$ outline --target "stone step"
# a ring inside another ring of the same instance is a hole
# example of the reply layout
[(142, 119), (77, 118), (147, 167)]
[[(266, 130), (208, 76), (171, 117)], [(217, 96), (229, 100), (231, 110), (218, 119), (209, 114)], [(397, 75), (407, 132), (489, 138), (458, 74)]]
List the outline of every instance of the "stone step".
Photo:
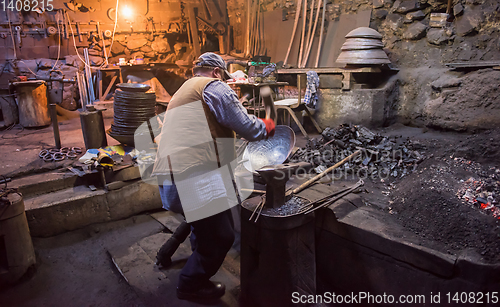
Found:
[(51, 172), (41, 173), (14, 179), (9, 184), (9, 188), (17, 188), (20, 193), (26, 198), (34, 195), (38, 195), (46, 193), (49, 193), (78, 185), (79, 177), (69, 172), (58, 172), (55, 171)]
[[(13, 179), (9, 184), (9, 187), (13, 188), (17, 188), (20, 193), (25, 197), (50, 193), (72, 187), (82, 185), (87, 186), (91, 184), (97, 187), (102, 186), (101, 178), (97, 171), (84, 175), (80, 177), (72, 172), (64, 170), (56, 171), (55, 171), (36, 174)], [(114, 166), (114, 170), (107, 170), (105, 173), (106, 177), (106, 181), (108, 184), (112, 182), (135, 180), (141, 178), (138, 166), (122, 165)]]
[(92, 192), (87, 186), (81, 185), (66, 188), (45, 194), (24, 197), (24, 202), (31, 235), (37, 237), (47, 237), (83, 227), (91, 224), (122, 219), (142, 212), (161, 208), (161, 201), (157, 185), (147, 183), (141, 180), (126, 181), (126, 185), (119, 189), (111, 191), (100, 189)]

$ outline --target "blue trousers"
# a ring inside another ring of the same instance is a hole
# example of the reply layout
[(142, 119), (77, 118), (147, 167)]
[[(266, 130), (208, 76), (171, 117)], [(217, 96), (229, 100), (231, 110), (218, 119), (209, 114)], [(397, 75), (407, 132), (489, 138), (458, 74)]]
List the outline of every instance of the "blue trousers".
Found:
[(217, 273), (234, 241), (234, 230), (232, 216), (230, 209), (218, 214), (191, 223), (194, 238), (190, 239), (193, 246), (193, 252), (187, 261), (180, 274), (178, 287), (183, 290), (189, 290), (198, 288), (206, 284), (211, 277)]
[[(230, 209), (215, 215), (190, 223), (192, 231), (191, 240), (193, 251), (182, 270), (179, 279), (178, 288), (185, 291), (194, 290), (203, 286), (218, 271), (234, 241), (234, 225)], [(162, 201), (167, 200), (167, 204), (170, 202), (166, 199), (177, 199), (175, 185), (171, 186), (160, 186), (160, 192)], [(175, 206), (173, 211), (176, 212), (179, 207)], [(168, 192), (169, 195), (164, 195)]]

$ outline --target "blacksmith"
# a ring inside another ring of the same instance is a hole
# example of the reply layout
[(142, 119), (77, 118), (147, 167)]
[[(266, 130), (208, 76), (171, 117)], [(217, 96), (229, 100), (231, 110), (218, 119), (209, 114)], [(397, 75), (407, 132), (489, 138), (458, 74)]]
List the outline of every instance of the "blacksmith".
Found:
[(158, 146), (158, 152), (153, 172), (160, 180), (160, 193), (164, 208), (183, 214), (191, 227), (193, 252), (181, 272), (177, 289), (177, 296), (181, 299), (211, 299), (221, 297), (225, 292), (225, 286), (218, 282), (213, 282), (209, 280), (219, 269), (234, 240), (233, 220), (229, 209), (238, 203), (234, 187), (232, 171), (235, 164), (234, 147), (235, 133), (250, 141), (263, 139), (274, 134), (274, 122), (249, 115), (238, 99), (237, 94), (223, 81), (230, 77), (224, 61), (219, 55), (209, 52), (201, 55), (194, 64), (193, 77), (185, 82), (173, 96), (166, 111)]

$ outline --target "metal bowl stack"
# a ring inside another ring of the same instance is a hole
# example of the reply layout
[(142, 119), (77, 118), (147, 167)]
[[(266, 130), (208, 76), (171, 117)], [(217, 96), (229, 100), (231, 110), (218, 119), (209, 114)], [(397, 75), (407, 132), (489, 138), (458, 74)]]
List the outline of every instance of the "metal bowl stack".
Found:
[(108, 133), (112, 137), (119, 141), (119, 142), (130, 146), (134, 146), (134, 134), (137, 128), (143, 123), (155, 116), (156, 96), (154, 92), (147, 92), (150, 87), (143, 84), (132, 84), (118, 84), (119, 89), (115, 90), (114, 107), (114, 120)]
[(382, 35), (375, 30), (367, 27), (360, 27), (353, 30), (346, 35), (346, 40), (341, 48), (341, 52), (336, 61), (336, 62), (341, 63), (355, 65), (389, 64), (390, 61), (383, 49)]

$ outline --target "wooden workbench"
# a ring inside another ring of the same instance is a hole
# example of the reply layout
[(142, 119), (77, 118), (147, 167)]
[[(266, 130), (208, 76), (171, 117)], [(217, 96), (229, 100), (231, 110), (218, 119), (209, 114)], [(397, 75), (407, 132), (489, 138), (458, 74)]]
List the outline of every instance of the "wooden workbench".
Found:
[[(373, 67), (356, 67), (338, 68), (334, 67), (330, 68), (308, 68), (286, 69), (279, 69), (275, 72), (278, 74), (297, 74), (298, 81), (299, 83), (299, 75), (305, 74), (309, 71), (314, 71), (318, 74), (343, 74), (342, 87), (343, 90), (351, 90), (352, 73), (380, 73), (383, 69), (379, 66), (375, 66)], [(393, 68), (388, 70), (394, 70)]]

